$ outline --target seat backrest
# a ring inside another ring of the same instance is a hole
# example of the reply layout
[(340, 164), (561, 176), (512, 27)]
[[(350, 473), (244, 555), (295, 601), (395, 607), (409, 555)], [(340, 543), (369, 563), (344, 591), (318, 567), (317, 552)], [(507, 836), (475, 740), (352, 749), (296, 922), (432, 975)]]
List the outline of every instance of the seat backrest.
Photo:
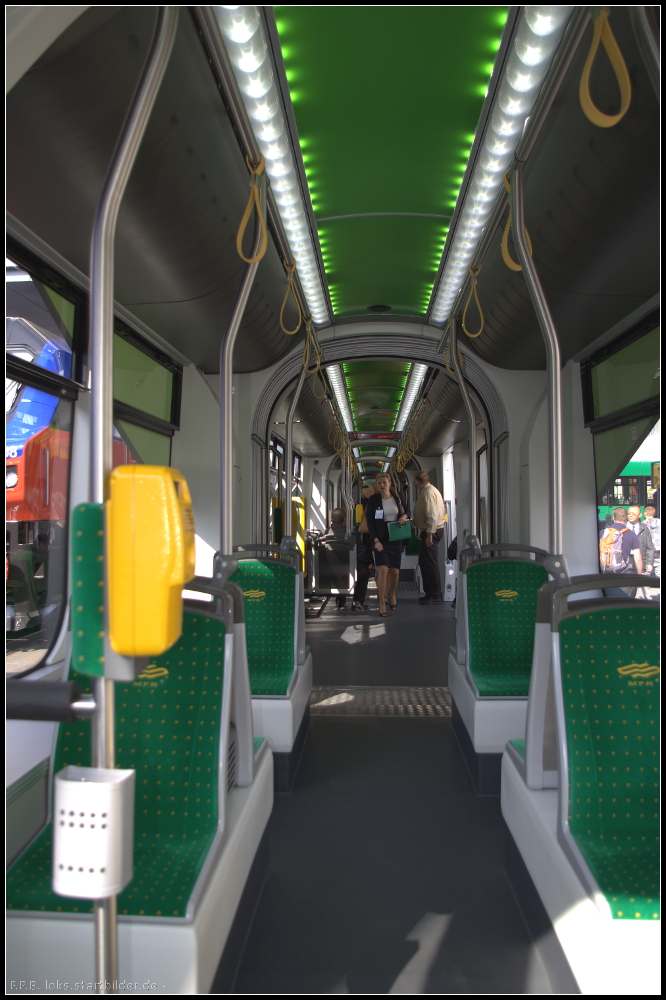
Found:
[(655, 919), (659, 913), (658, 839), (659, 835), (659, 607), (649, 601), (606, 600), (582, 602), (560, 618), (555, 636), (553, 663), (560, 757), (560, 812), (559, 833), (562, 844), (592, 892), (600, 888), (615, 919)]
[(528, 693), (533, 650), (538, 590), (548, 579), (548, 574), (543, 565), (534, 561), (507, 559), (484, 559), (469, 565), (466, 570), (466, 638), (468, 670), (481, 696), (527, 697)]
[(318, 542), (314, 552), (315, 564), (315, 593), (320, 594), (353, 594), (356, 568), (355, 561), (356, 550), (353, 539), (345, 540), (326, 536)]
[[(226, 622), (185, 609), (182, 635), (170, 650), (155, 658), (133, 683), (115, 683), (116, 739), (116, 767), (136, 770), (135, 835), (135, 870), (140, 857), (141, 878), (134, 878), (119, 897), (119, 913), (183, 917), (212, 842), (221, 831), (228, 781), (224, 734), (229, 725), (228, 692), (230, 677)], [(28, 884), (25, 869), (33, 862), (30, 847), (17, 861), (8, 878), (8, 894), (12, 908), (88, 913), (90, 902), (53, 896), (50, 890), (50, 862), (43, 878), (31, 882), (30, 899), (21, 900)], [(90, 766), (90, 721), (60, 724), (53, 763), (54, 774), (67, 765)], [(165, 851), (178, 854), (177, 876), (167, 885), (160, 880)], [(83, 691), (90, 691), (90, 677), (70, 671), (70, 679), (78, 681)], [(50, 860), (50, 827), (41, 836), (46, 858)], [(151, 870), (151, 854), (156, 868)]]
[(235, 553), (239, 565), (229, 579), (240, 586), (243, 592), (248, 662), (252, 694), (256, 696), (283, 696), (287, 694), (298, 659), (298, 592), (295, 568), (278, 559), (241, 559), (241, 553)]

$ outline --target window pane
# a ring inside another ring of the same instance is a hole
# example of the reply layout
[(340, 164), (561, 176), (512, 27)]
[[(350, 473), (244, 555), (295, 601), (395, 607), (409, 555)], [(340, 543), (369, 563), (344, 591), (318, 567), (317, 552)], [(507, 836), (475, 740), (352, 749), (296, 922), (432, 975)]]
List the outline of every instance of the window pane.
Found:
[(594, 420), (598, 418), (649, 398), (659, 395), (660, 387), (659, 352), (659, 328), (657, 328), (600, 363), (591, 369), (591, 378)]
[(117, 426), (113, 426), (113, 468), (124, 465), (137, 464), (141, 464), (141, 460), (138, 456), (129, 439), (121, 433)]
[(137, 409), (170, 422), (172, 397), (173, 373), (152, 358), (118, 335), (114, 335), (114, 398)]
[[(31, 276), (11, 260), (6, 259), (6, 353), (68, 378), (72, 378), (72, 344), (75, 314), (75, 305)], [(7, 384), (6, 391), (10, 396), (13, 390)]]
[[(648, 586), (636, 589), (622, 587), (622, 576), (639, 571), (650, 576), (660, 576), (660, 522), (659, 489), (653, 486), (653, 478), (660, 452), (660, 422), (645, 434), (656, 418), (649, 418), (593, 436), (598, 482), (604, 484), (598, 492), (598, 526), (600, 569), (609, 575), (609, 586), (603, 589), (608, 596), (626, 596), (659, 600), (659, 589)], [(615, 468), (615, 474), (603, 482), (610, 468)]]
[(118, 430), (134, 456), (136, 461), (143, 464), (170, 466), (171, 437), (143, 428), (125, 421), (117, 420), (117, 426)]
[(18, 384), (8, 416), (6, 442), (6, 592), (7, 672), (14, 675), (33, 669), (42, 662), (57, 636), (66, 602), (67, 526), (70, 440), (73, 406), (70, 401)]

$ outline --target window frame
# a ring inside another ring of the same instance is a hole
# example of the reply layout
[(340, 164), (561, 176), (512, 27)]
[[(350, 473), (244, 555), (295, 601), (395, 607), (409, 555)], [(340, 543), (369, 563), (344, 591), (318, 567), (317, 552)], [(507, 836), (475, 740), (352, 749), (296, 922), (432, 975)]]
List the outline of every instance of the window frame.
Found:
[(592, 370), (601, 363), (660, 326), (660, 311), (658, 306), (633, 326), (608, 344), (581, 360), (580, 366), (584, 419), (584, 426), (590, 429), (593, 435), (650, 416), (660, 411), (660, 395), (649, 397), (598, 418), (594, 418), (594, 404), (592, 382)]

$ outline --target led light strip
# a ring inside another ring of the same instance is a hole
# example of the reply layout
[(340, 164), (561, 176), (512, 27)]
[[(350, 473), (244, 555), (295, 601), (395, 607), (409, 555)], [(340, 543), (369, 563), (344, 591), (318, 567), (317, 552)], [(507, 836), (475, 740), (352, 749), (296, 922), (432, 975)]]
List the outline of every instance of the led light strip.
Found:
[(423, 364), (414, 363), (411, 368), (409, 379), (407, 383), (395, 424), (394, 431), (398, 432), (402, 432), (411, 413), (414, 403), (422, 384), (428, 366)]
[(326, 368), (326, 372), (331, 386), (335, 395), (342, 418), (347, 432), (354, 432), (354, 427), (353, 420), (350, 408), (344, 380), (339, 365), (332, 365)]
[(447, 318), (466, 275), (483, 230), (532, 110), (574, 7), (570, 6), (526, 6), (522, 10), (511, 53), (504, 68), (489, 117), (487, 130), (480, 147), (463, 205), (444, 267), (431, 309), (430, 322), (443, 323)]
[(266, 169), (294, 259), (307, 304), (315, 324), (324, 325), (330, 323), (330, 318), (309, 223), (283, 111), (276, 76), (271, 61), (258, 6), (212, 6), (258, 144), (266, 162)]

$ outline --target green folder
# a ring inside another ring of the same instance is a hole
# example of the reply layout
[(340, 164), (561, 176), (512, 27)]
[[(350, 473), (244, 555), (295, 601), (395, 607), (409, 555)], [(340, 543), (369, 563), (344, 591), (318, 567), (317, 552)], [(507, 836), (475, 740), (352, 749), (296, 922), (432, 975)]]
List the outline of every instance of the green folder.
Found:
[(408, 521), (401, 525), (397, 522), (388, 522), (389, 536), (389, 541), (403, 540), (407, 540), (411, 538), (412, 532), (410, 521)]

